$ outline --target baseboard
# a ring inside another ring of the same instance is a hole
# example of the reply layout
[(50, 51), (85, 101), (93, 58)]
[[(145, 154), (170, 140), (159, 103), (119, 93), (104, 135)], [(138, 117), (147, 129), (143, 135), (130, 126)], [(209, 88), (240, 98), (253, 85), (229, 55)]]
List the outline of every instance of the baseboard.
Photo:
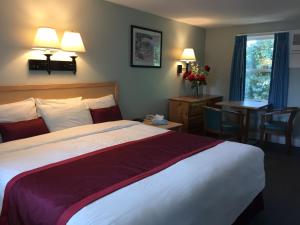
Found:
[[(275, 135), (271, 135), (271, 139), (269, 139), (270, 142), (275, 143), (281, 144), (285, 144), (285, 137), (283, 136)], [(294, 137), (292, 140), (292, 145), (296, 147), (300, 147), (300, 137)], [(252, 138), (258, 140), (260, 139), (258, 138), (260, 138), (258, 133), (252, 133), (251, 135), (250, 133), (250, 138)]]
[[(285, 137), (283, 136), (277, 136), (273, 135), (272, 134), (271, 139), (270, 141), (274, 143), (285, 144)], [(300, 147), (300, 137), (297, 137), (292, 139), (293, 141), (292, 145), (296, 147)]]

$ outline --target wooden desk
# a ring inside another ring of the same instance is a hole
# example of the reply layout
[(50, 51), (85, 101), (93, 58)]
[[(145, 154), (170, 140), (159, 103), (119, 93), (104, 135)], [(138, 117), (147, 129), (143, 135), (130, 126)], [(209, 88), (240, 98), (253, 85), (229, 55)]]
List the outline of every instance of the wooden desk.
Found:
[(170, 130), (172, 130), (180, 132), (182, 131), (183, 124), (170, 121), (168, 121), (168, 124), (164, 125), (156, 125), (152, 124), (152, 121), (150, 120), (144, 120), (143, 123), (149, 125), (165, 129)]
[(250, 115), (251, 111), (257, 111), (262, 109), (268, 106), (269, 105), (268, 103), (264, 101), (246, 100), (244, 101), (224, 101), (215, 103), (216, 105), (229, 107), (238, 109), (245, 110), (246, 114), (245, 112), (246, 119), (245, 117), (245, 133), (244, 131), (245, 138), (245, 142), (249, 141), (248, 140), (248, 137), (250, 121)]

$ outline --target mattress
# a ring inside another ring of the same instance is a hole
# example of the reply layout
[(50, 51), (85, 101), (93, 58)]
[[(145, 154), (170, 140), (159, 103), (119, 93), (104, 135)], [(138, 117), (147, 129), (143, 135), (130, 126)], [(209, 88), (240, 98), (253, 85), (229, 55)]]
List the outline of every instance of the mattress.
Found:
[[(106, 225), (110, 224), (121, 225), (164, 225), (168, 224), (177, 225), (228, 225), (232, 224), (239, 215), (263, 189), (265, 185), (264, 160), (264, 154), (260, 148), (249, 145), (226, 141), (206, 151), (196, 154), (173, 165), (162, 171), (123, 188), (116, 191), (84, 207), (69, 220), (68, 225), (96, 224)], [(111, 146), (149, 137), (167, 132), (166, 130), (132, 121), (117, 121), (76, 127), (26, 139), (0, 144), (0, 208), (2, 205), (2, 201), (6, 184), (15, 176), (23, 172)]]

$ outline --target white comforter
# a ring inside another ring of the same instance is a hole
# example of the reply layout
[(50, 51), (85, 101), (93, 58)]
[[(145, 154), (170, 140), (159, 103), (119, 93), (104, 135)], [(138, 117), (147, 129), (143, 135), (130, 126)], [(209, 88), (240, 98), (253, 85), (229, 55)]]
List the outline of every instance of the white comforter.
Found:
[[(219, 225), (230, 225), (254, 198), (265, 187), (265, 181), (263, 160), (264, 154), (260, 149), (252, 146), (230, 142), (225, 142), (208, 150), (195, 155), (180, 162), (154, 175), (123, 188), (92, 203), (82, 209), (69, 220), (68, 225), (82, 225), (86, 224), (107, 225)], [(22, 140), (0, 144), (0, 209), (1, 207), (5, 187), (9, 180), (19, 173), (45, 165), (113, 145), (143, 138), (166, 132), (166, 130), (149, 126), (136, 122), (124, 120), (99, 124), (82, 126)]]

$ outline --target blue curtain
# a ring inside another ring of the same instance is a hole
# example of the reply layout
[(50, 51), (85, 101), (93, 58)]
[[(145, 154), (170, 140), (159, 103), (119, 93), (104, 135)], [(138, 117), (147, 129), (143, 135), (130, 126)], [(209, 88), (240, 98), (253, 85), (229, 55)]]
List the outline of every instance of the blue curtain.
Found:
[(269, 99), (269, 104), (274, 108), (283, 108), (287, 106), (288, 95), (289, 75), (289, 35), (288, 31), (283, 33), (276, 33), (275, 36), (274, 43), (273, 58), (271, 78), (270, 86)]
[(246, 66), (246, 52), (247, 40), (247, 36), (243, 35), (244, 36), (236, 36), (235, 39), (235, 44), (231, 68), (231, 73), (230, 88), (229, 99), (233, 101), (239, 101), (244, 99), (245, 82)]

